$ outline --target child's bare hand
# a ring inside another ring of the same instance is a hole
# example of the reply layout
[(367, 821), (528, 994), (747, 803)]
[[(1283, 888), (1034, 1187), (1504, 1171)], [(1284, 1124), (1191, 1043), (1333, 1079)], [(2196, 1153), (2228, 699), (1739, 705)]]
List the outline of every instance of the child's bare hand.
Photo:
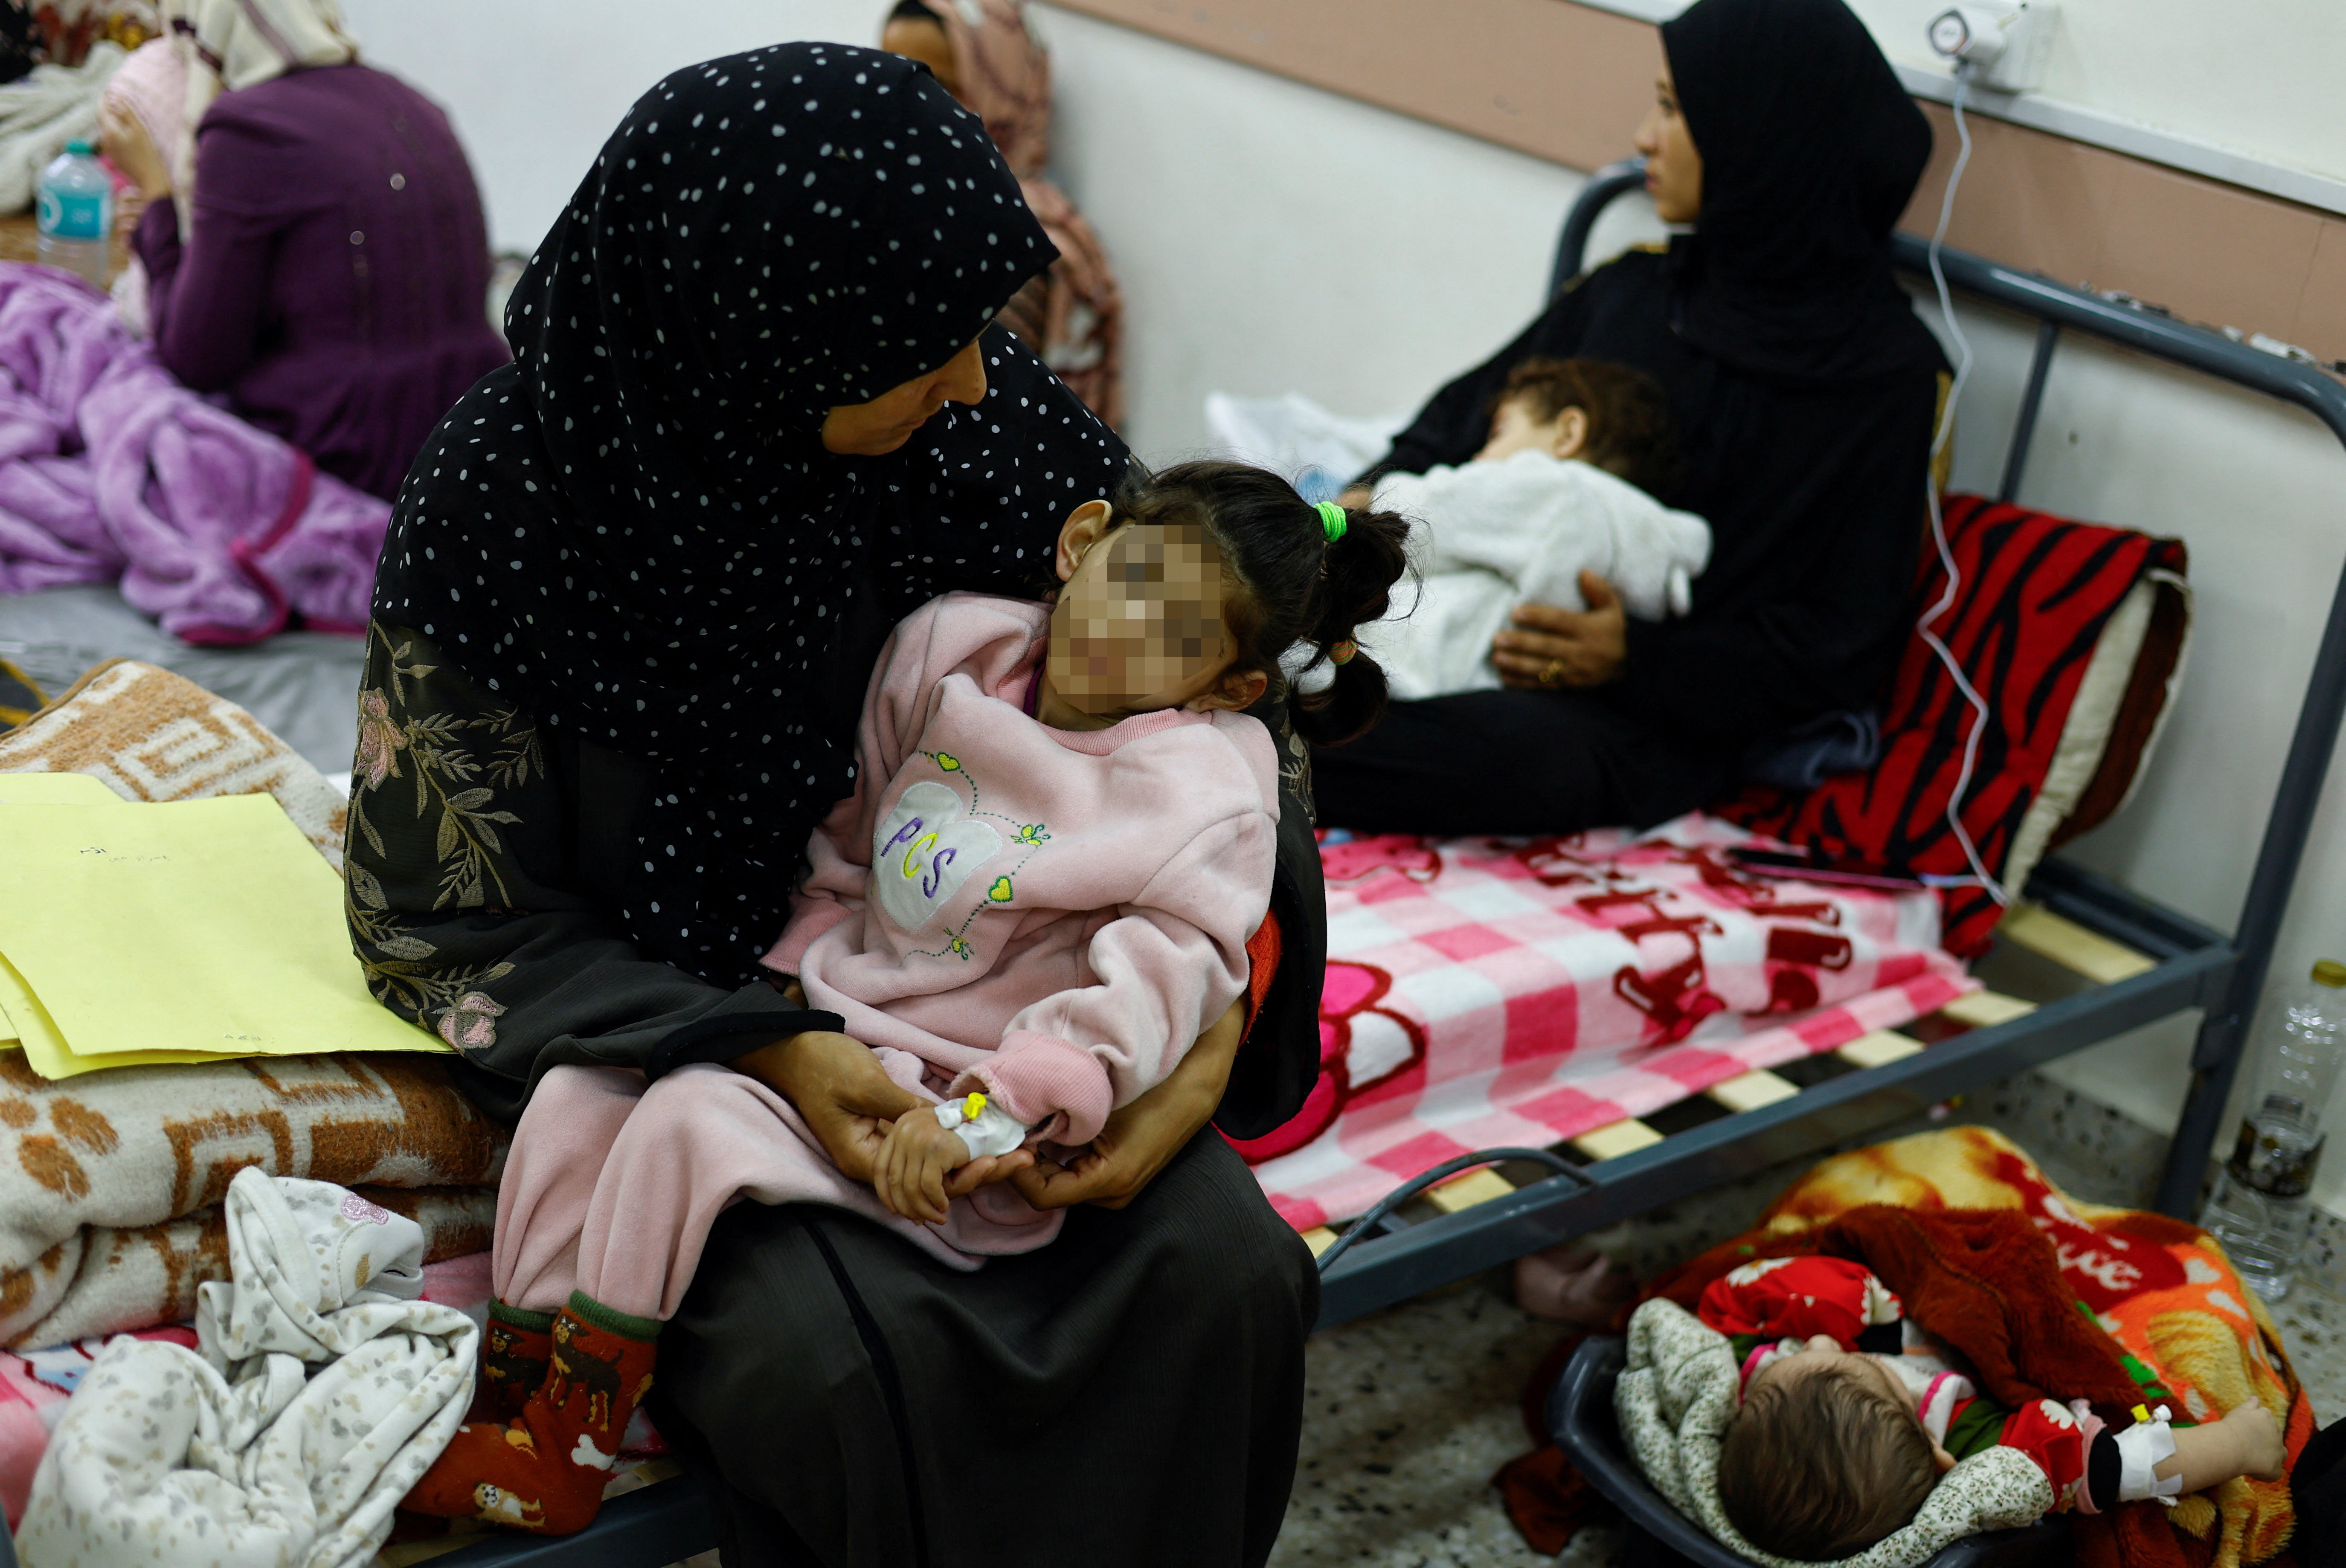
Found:
[(2253, 1398), (2225, 1414), (2218, 1425), (2237, 1444), (2235, 1454), (2240, 1473), (2260, 1480), (2278, 1480), (2286, 1473), (2287, 1461), (2283, 1430), (2276, 1415)]
[[(942, 1224), (947, 1217), (949, 1199), (959, 1193), (949, 1190), (949, 1176), (974, 1162), (959, 1133), (940, 1125), (933, 1106), (923, 1105), (898, 1116), (885, 1138), (875, 1163), (873, 1185), (882, 1203), (896, 1215), (923, 1223)], [(967, 1190), (957, 1181), (951, 1186)]]

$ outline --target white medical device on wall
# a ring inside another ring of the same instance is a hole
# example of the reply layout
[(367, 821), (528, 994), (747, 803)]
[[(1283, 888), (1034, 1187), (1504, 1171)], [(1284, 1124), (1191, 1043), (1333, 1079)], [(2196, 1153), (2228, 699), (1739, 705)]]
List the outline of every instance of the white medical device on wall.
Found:
[(2013, 93), (2032, 91), (2041, 85), (2057, 7), (2051, 0), (1967, 0), (1939, 12), (1928, 25), (1928, 38), (1933, 50), (1953, 64), (1972, 66), (1975, 86), (1990, 90)]

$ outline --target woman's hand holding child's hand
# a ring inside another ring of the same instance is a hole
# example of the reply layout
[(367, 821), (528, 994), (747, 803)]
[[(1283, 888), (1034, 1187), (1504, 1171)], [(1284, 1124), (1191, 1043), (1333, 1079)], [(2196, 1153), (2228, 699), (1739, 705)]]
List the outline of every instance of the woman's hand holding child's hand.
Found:
[(760, 1080), (791, 1102), (842, 1173), (855, 1180), (872, 1182), (877, 1160), (893, 1123), (908, 1111), (929, 1104), (889, 1077), (870, 1048), (844, 1033), (808, 1032), (770, 1044), (732, 1061), (732, 1067)]
[[(935, 1105), (890, 1079), (870, 1047), (844, 1033), (813, 1031), (780, 1040), (734, 1059), (729, 1065), (764, 1083), (790, 1102), (844, 1176), (872, 1185), (892, 1213), (928, 1223), (942, 1223), (948, 1202), (991, 1183), (1008, 1180), (1033, 1166), (1035, 1156), (1024, 1147), (998, 1156), (971, 1158), (960, 1135), (936, 1120)], [(794, 1007), (808, 1003), (802, 983), (792, 976), (780, 989)]]

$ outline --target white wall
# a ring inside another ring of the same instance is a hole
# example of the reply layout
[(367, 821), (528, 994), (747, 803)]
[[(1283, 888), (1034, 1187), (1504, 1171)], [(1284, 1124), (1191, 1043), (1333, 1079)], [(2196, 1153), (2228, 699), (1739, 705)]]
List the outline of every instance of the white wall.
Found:
[[(1101, 231), (1129, 298), (1129, 434), (1143, 455), (1162, 460), (1198, 445), (1204, 392), (1303, 391), (1343, 413), (1402, 410), (1514, 333), (1538, 303), (1557, 222), (1580, 178), (1568, 170), (1061, 10), (1039, 18), (1057, 54), (1060, 177)], [(2231, 925), (2346, 538), (2346, 453), (2309, 418), (2119, 353), (2072, 345), (2053, 375), (2024, 500), (2077, 516), (2181, 535), (2190, 545), (2199, 622), (2177, 713), (2137, 800), (2076, 852), (2141, 890), (2220, 927)], [(661, 73), (693, 58), (792, 36), (863, 40), (884, 2), (689, 0), (690, 38), (671, 42), (617, 1), (344, 0), (375, 60), (407, 75), (450, 107), (479, 165), (500, 243), (526, 247), (552, 217), (629, 99)], [(2170, 1126), (2180, 1101), (2189, 1030), (2168, 1024), (2056, 1064), (2055, 1074), (2153, 1126)], [(2280, 969), (2300, 973), (2316, 955), (2346, 956), (2346, 768), (2326, 796), (2281, 948)], [(2028, 344), (2021, 327), (1972, 314), (1981, 368), (1964, 409), (1956, 477), (1972, 489), (1994, 484)], [(2227, 101), (2226, 54), (2188, 44), (2147, 75), (2193, 70), (2201, 109)], [(2278, 17), (2315, 24), (2314, 7), (2241, 0), (2242, 39)], [(2324, 1172), (2323, 1200), (2346, 1209), (2346, 1160)], [(2237, 123), (2294, 139), (2299, 128), (2241, 113)], [(2080, 15), (2124, 8), (2123, 0), (2072, 0)], [(2294, 69), (2277, 47), (2258, 68)], [(1860, 0), (1870, 15), (1909, 0)], [(2279, 101), (2259, 114), (2313, 113)]]
[[(2327, 0), (2061, 0), (2041, 95), (2095, 108), (2135, 123), (2190, 136), (2290, 168), (2346, 178), (2346, 116), (2338, 112), (2335, 92), (2346, 66), (2346, 7)], [(1892, 59), (1908, 64), (1942, 65), (1924, 41), (1928, 21), (1946, 8), (1947, 0), (1849, 0)]]
[(1257, 395), (1298, 390), (1346, 414), (1406, 412), (1442, 382), (1495, 350), (1525, 322), (1542, 298), (1553, 240), (1581, 176), (1552, 164), (1067, 11), (1036, 9), (1055, 51), (1056, 173), (1104, 236), (1128, 301), (1127, 433), (1145, 457), (1163, 460), (1203, 441), (1200, 402), (1210, 389)]
[(885, 0), (682, 0), (650, 7), (608, 0), (341, 0), (345, 20), (371, 63), (403, 76), (449, 110), (482, 186), (495, 247), (526, 253), (545, 233), (631, 103), (663, 75), (700, 60), (795, 38), (874, 44)]

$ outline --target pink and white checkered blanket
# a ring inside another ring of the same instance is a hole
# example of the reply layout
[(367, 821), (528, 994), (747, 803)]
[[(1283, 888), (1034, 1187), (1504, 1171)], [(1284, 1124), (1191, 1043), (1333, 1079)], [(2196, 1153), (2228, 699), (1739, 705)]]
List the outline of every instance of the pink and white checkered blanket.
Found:
[(1326, 835), (1321, 850), (1328, 883), (1329, 962), (1321, 1005), (1321, 1075), (1300, 1115), (1268, 1136), (1239, 1144), (1277, 1210), (1300, 1230), (1356, 1216), (1408, 1177), (1479, 1146), (1545, 1145), (1667, 1106), (1726, 1079), (1808, 1055), (1924, 1014), (1977, 986), (1940, 948), (1937, 897), (1752, 878), (1721, 854), (1726, 846), (1768, 840), (1696, 813), (1642, 835), (1608, 831), (1526, 841)]

